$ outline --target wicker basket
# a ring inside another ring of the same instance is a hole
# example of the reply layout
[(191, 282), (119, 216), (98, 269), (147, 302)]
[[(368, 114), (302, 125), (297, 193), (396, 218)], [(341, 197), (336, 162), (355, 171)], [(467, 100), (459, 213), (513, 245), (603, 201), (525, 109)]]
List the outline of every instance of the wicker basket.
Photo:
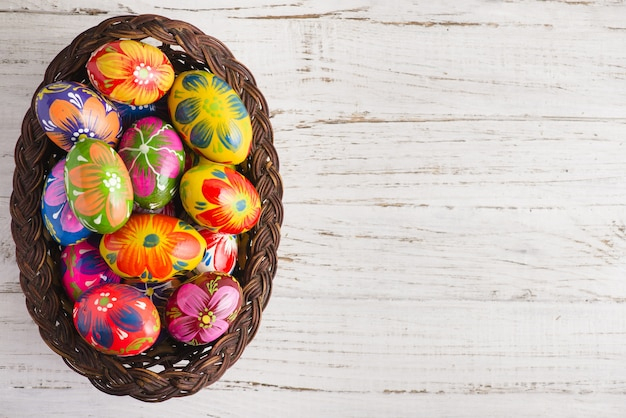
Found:
[(240, 95), (250, 115), (253, 129), (253, 141), (249, 157), (239, 168), (256, 187), (261, 197), (262, 213), (258, 225), (241, 239), (239, 266), (234, 273), (243, 287), (245, 306), (225, 335), (209, 346), (192, 346), (175, 342), (170, 337), (141, 355), (129, 357), (109, 356), (96, 351), (79, 336), (74, 327), (71, 314), (73, 305), (65, 295), (60, 283), (59, 247), (46, 233), (40, 212), (40, 201), (45, 177), (52, 166), (64, 153), (47, 139), (36, 118), (33, 105), (26, 113), (15, 151), (15, 168), (10, 206), (12, 218), (12, 232), (16, 247), (16, 260), (21, 272), (20, 281), (29, 313), (39, 328), (41, 336), (51, 349), (61, 356), (70, 368), (87, 378), (99, 390), (112, 395), (128, 395), (143, 401), (156, 402), (193, 394), (218, 380), (237, 360), (258, 329), (262, 312), (269, 300), (277, 263), (276, 251), (279, 243), (282, 220), (282, 183), (278, 171), (279, 166), (266, 102), (248, 69), (236, 60), (224, 44), (187, 23), (153, 15), (113, 17), (82, 33), (51, 62), (39, 87), (57, 80), (87, 81), (85, 64), (92, 52), (105, 43), (121, 38), (138, 40), (150, 39), (168, 55), (177, 72), (192, 69), (207, 69), (225, 79)]

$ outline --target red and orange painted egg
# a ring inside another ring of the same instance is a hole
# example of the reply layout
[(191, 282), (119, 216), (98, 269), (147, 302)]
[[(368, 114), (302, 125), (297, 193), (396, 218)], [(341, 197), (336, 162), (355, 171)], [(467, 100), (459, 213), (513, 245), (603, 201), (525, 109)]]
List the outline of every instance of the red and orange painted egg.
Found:
[(96, 349), (106, 354), (125, 356), (140, 354), (148, 349), (156, 342), (161, 330), (161, 322), (157, 309), (150, 299), (142, 294), (139, 290), (127, 284), (113, 283), (107, 283), (87, 290), (74, 305), (73, 314), (73, 319), (75, 326), (82, 338)]
[(216, 271), (230, 274), (233, 272), (237, 263), (238, 251), (238, 244), (237, 235), (232, 234), (218, 233), (211, 232), (208, 228), (199, 226), (195, 227), (207, 243), (206, 251), (201, 261), (195, 269), (197, 273)]
[(260, 197), (254, 186), (245, 176), (228, 166), (215, 163), (206, 163), (193, 167), (182, 175), (180, 186), (180, 196), (182, 204), (185, 210), (194, 220), (199, 225), (207, 227), (210, 231), (229, 234), (238, 234), (249, 230), (257, 223), (261, 213)]
[(88, 229), (101, 234), (114, 232), (124, 225), (132, 213), (133, 201), (133, 192), (132, 185), (127, 169), (122, 160), (113, 148), (101, 141), (90, 139), (85, 139), (78, 142), (67, 155), (64, 171), (65, 181), (65, 188), (70, 205), (78, 220)]
[(67, 195), (65, 189), (64, 176), (65, 158), (63, 158), (54, 165), (47, 177), (44, 187), (42, 198), (42, 206), (41, 211), (45, 226), (52, 237), (62, 246), (67, 246), (81, 241), (93, 233), (80, 223), (74, 214), (68, 202)]
[(244, 161), (249, 152), (252, 140), (252, 127), (250, 118), (247, 110), (241, 99), (227, 82), (214, 74), (201, 70), (191, 70), (179, 74), (175, 80), (168, 98), (168, 107), (173, 125), (181, 134), (182, 139), (197, 153), (214, 162), (229, 164), (238, 164)]
[(76, 301), (84, 292), (93, 287), (101, 285), (105, 283), (118, 283), (121, 281), (120, 277), (111, 270), (101, 257), (98, 246), (99, 242), (98, 236), (94, 234), (86, 240), (76, 244), (70, 245), (64, 248), (61, 253), (61, 277), (62, 283), (67, 295), (72, 301)]
[(84, 138), (98, 139), (114, 147), (118, 144), (118, 136), (121, 131), (121, 119), (113, 104), (81, 83), (69, 81), (59, 81), (45, 86), (38, 91), (35, 101), (35, 111), (39, 122), (48, 137), (63, 150), (68, 151), (80, 140)]
[(194, 277), (177, 288), (169, 299), (167, 304), (165, 317), (167, 330), (176, 340), (193, 345), (200, 345), (209, 343), (215, 340), (225, 333), (243, 305), (243, 292), (237, 280), (229, 274), (216, 272), (206, 272)]
[(117, 40), (104, 45), (93, 52), (86, 65), (87, 72), (91, 82), (100, 93), (113, 101), (137, 106), (146, 105), (156, 102), (166, 94), (171, 87), (175, 77), (174, 70), (168, 58), (161, 50), (149, 44), (133, 40)]
[(175, 275), (182, 274), (195, 268), (202, 258), (206, 247), (206, 241), (191, 225), (177, 218), (159, 214), (133, 214), (125, 225), (119, 230), (113, 233), (103, 235), (100, 244), (100, 252), (106, 262), (114, 272), (124, 278), (138, 278), (144, 281), (163, 281), (171, 279)]
[(118, 152), (128, 169), (133, 187), (135, 202), (141, 207), (152, 210), (160, 208), (169, 203), (177, 190), (180, 177), (182, 173), (185, 159), (182, 141), (170, 125), (158, 117), (150, 116), (139, 120), (126, 130), (120, 142)]

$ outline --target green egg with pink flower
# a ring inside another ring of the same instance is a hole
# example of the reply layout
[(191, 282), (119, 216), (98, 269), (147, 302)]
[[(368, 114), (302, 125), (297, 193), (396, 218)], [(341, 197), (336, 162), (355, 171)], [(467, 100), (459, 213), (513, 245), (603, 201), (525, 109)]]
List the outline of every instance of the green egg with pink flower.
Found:
[(218, 272), (205, 272), (194, 277), (177, 288), (168, 300), (165, 316), (167, 329), (171, 336), (177, 340), (192, 345), (202, 345), (214, 341), (225, 333), (236, 318), (244, 302), (242, 289), (237, 279), (229, 274)]
[(95, 139), (82, 139), (68, 152), (64, 169), (65, 188), (68, 201), (73, 212), (81, 224), (91, 231), (101, 234), (111, 233), (121, 228), (128, 220), (132, 212), (133, 204), (133, 189), (129, 174), (121, 158), (113, 148), (102, 141)]

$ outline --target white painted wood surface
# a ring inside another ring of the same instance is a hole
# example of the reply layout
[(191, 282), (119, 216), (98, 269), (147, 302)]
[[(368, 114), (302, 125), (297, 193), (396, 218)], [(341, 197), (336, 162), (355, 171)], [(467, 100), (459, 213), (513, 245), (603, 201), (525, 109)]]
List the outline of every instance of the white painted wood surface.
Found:
[[(355, 0), (283, 2), (279, 0), (205, 1), (0, 0), (0, 142), (4, 150), (0, 155), (0, 314), (0, 416), (5, 417), (157, 417), (170, 416), (229, 417), (618, 417), (626, 415), (626, 22), (626, 6), (619, 1)], [(194, 396), (154, 405), (102, 394), (69, 368), (42, 341), (26, 310), (19, 286), (8, 210), (15, 143), (25, 111), (50, 59), (79, 33), (109, 16), (130, 13), (155, 13), (187, 21), (224, 41), (255, 75), (270, 105), (285, 188), (285, 217), (276, 285), (258, 336), (220, 382)]]

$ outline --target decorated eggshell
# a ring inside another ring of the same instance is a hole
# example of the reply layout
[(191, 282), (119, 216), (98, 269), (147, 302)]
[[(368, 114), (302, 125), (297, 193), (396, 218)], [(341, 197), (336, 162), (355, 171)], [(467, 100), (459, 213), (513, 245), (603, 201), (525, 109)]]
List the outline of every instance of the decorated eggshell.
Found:
[(205, 226), (212, 232), (236, 234), (249, 230), (257, 223), (261, 212), (260, 198), (254, 186), (241, 174), (228, 166), (220, 164), (210, 164), (206, 163), (193, 167), (182, 175), (179, 192), (182, 204), (185, 210), (198, 225)]
[(195, 269), (197, 273), (216, 271), (232, 274), (237, 263), (238, 248), (237, 235), (220, 233), (213, 233), (207, 228), (198, 226), (196, 228), (200, 234), (205, 240), (207, 244), (206, 250), (203, 258)]
[(103, 236), (100, 243), (100, 250), (101, 254), (111, 269), (123, 278), (135, 277), (145, 281), (164, 281), (195, 268), (202, 258), (206, 247), (206, 241), (191, 225), (177, 218), (158, 214), (133, 214), (128, 221), (120, 230)]
[(65, 157), (55, 164), (46, 179), (43, 192), (41, 212), (46, 227), (53, 239), (63, 246), (74, 244), (88, 237), (92, 232), (83, 226), (78, 220), (74, 214), (68, 202), (67, 196), (64, 183), (64, 177)]
[(145, 296), (137, 289), (127, 284), (113, 283), (108, 283), (89, 289), (82, 295), (74, 305), (73, 318), (75, 326), (82, 338), (98, 350), (104, 353), (122, 356), (127, 356), (139, 354), (151, 347), (157, 339), (161, 330), (161, 322), (157, 309), (149, 298)]
[(238, 164), (245, 160), (249, 152), (252, 138), (252, 130), (250, 118), (247, 110), (237, 93), (222, 79), (206, 71), (200, 70), (194, 70), (180, 73), (175, 80), (168, 98), (168, 106), (172, 123), (186, 143), (197, 153), (214, 162), (229, 164)]
[(194, 277), (177, 288), (169, 299), (166, 309), (166, 323), (167, 329), (171, 336), (177, 340), (192, 345), (199, 345), (208, 343), (215, 340), (225, 333), (243, 305), (243, 292), (238, 282), (232, 275), (216, 272), (207, 272)]
[(113, 101), (137, 106), (150, 104), (156, 102), (166, 94), (172, 85), (175, 76), (173, 68), (167, 56), (160, 50), (154, 46), (142, 42), (131, 40), (117, 40), (104, 45), (93, 52), (86, 65), (87, 72), (91, 82), (100, 93)]
[(95, 234), (91, 237), (79, 243), (67, 246), (61, 251), (61, 271), (62, 283), (67, 295), (74, 302), (89, 288), (101, 285), (105, 283), (119, 283), (121, 280), (119, 276), (112, 271), (102, 258), (99, 251), (99, 239)]
[(68, 151), (74, 146), (76, 142), (84, 138), (99, 139), (114, 147), (118, 144), (117, 137), (121, 131), (121, 119), (113, 104), (84, 85), (80, 83), (68, 81), (59, 81), (45, 86), (38, 91), (35, 101), (35, 111), (39, 122), (49, 138), (63, 150)]
[(122, 160), (113, 148), (101, 141), (86, 139), (77, 143), (71, 151), (67, 154), (65, 168), (65, 187), (69, 202), (74, 213), (80, 222), (88, 229), (101, 234), (114, 232), (123, 226), (131, 215), (133, 204), (133, 190), (128, 171)]
[(157, 101), (157, 102), (145, 105), (133, 105), (121, 103), (116, 103), (116, 107), (122, 122), (122, 128), (124, 131), (132, 126), (137, 120), (150, 116), (155, 116), (164, 119), (169, 118), (167, 107), (167, 95)]
[(178, 188), (178, 182), (183, 170), (184, 160), (184, 152), (182, 142), (177, 134), (171, 126), (160, 118), (149, 116), (138, 121), (124, 133), (119, 145), (118, 153), (128, 169), (133, 188), (135, 202), (140, 206), (147, 209), (157, 209), (164, 206), (172, 199)]

